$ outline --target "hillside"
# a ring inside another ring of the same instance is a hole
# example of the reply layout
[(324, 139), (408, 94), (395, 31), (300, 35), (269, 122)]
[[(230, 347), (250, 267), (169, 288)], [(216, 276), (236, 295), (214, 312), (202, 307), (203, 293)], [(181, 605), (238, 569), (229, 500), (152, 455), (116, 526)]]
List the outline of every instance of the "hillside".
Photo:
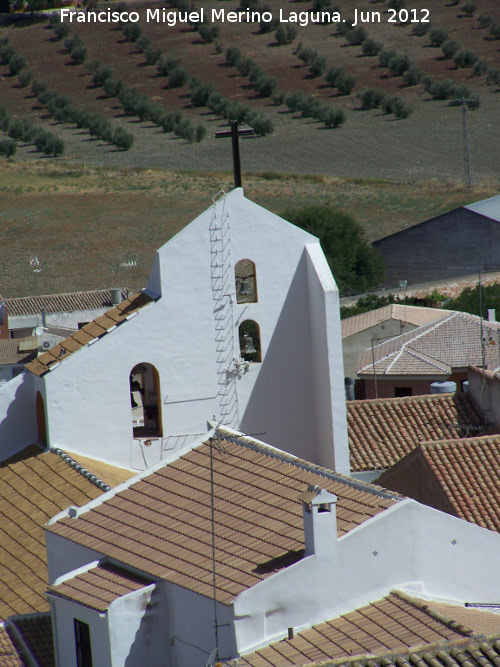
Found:
[[(243, 168), (248, 171), (326, 174), (339, 177), (427, 180), (433, 178), (464, 181), (462, 111), (445, 100), (433, 100), (421, 84), (408, 87), (400, 76), (379, 65), (378, 57), (365, 55), (360, 45), (350, 46), (338, 23), (298, 25), (294, 42), (278, 47), (273, 32), (262, 34), (257, 23), (233, 23), (218, 21), (219, 34), (215, 43), (204, 43), (198, 32), (181, 24), (171, 27), (162, 23), (146, 22), (146, 9), (165, 5), (129, 3), (126, 9), (139, 11), (142, 32), (161, 53), (178, 58), (190, 77), (196, 77), (227, 98), (249, 105), (252, 110), (264, 113), (274, 123), (274, 134), (241, 140)], [(193, 108), (187, 86), (169, 87), (169, 77), (159, 76), (156, 65), (147, 65), (135, 42), (125, 40), (122, 29), (111, 23), (72, 23), (70, 37), (79, 34), (87, 49), (87, 62), (94, 59), (113, 68), (114, 75), (158, 104), (166, 112), (178, 109), (187, 118), (206, 127), (207, 137), (199, 143), (189, 143), (149, 122), (125, 115), (116, 97), (107, 97), (101, 87), (95, 87), (85, 64), (74, 65), (62, 39), (58, 42), (45, 21), (0, 26), (0, 34), (26, 59), (26, 68), (65, 95), (78, 107), (98, 111), (134, 134), (135, 144), (129, 152), (120, 151), (70, 124), (57, 123), (28, 89), (19, 87), (17, 76), (10, 76), (8, 65), (0, 66), (0, 104), (4, 104), (13, 116), (28, 116), (62, 137), (66, 144), (65, 156), (91, 165), (210, 170), (231, 168), (231, 152), (228, 140), (215, 140), (214, 133), (228, 123), (205, 107)], [(484, 75), (474, 76), (472, 67), (459, 68), (436, 47), (430, 46), (429, 29), (423, 36), (414, 35), (415, 24), (390, 23), (386, 3), (361, 0), (355, 4), (359, 12), (380, 11), (381, 23), (363, 23), (370, 38), (408, 58), (422, 73), (440, 82), (444, 77), (467, 86), (472, 95), (481, 95), (481, 108), (468, 112), (473, 172), (475, 182), (497, 178), (499, 137), (498, 110), (498, 86)], [(494, 69), (500, 66), (499, 43), (478, 18), (487, 15), (500, 24), (500, 8), (496, 0), (477, 0), (473, 16), (466, 16), (460, 6), (445, 0), (416, 0), (410, 4), (418, 18), (426, 16), (424, 9), (429, 8), (430, 29), (441, 28), (464, 49), (469, 49)], [(344, 110), (346, 121), (335, 130), (256, 93), (248, 78), (226, 63), (226, 49), (236, 45), (244, 57), (252, 58), (266, 74), (276, 78), (279, 89), (285, 92), (303, 91), (317, 100)], [(396, 94), (414, 109), (411, 117), (399, 120), (378, 110), (361, 111), (357, 92), (371, 86), (390, 94)], [(324, 74), (332, 67), (342, 67), (357, 80), (352, 91), (345, 95), (328, 85)], [(269, 1), (274, 16), (299, 11), (311, 16), (312, 2)], [(326, 66), (322, 76), (313, 77), (298, 55), (307, 48), (325, 59)], [(207, 16), (212, 9), (236, 10), (237, 2), (201, 2)], [(340, 0), (335, 4), (347, 21), (354, 14), (351, 0)], [(39, 157), (32, 145), (18, 149), (18, 158)], [(99, 8), (116, 8), (116, 4), (106, 3)]]

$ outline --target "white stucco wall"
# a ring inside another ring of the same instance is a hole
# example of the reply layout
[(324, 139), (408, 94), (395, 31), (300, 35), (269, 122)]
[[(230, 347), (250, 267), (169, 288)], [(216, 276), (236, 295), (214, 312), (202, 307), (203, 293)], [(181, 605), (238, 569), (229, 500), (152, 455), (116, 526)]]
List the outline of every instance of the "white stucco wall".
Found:
[(327, 557), (310, 556), (279, 572), (239, 595), (234, 604), (236, 637), (240, 654), (286, 635), (288, 626), (297, 630), (332, 618), (384, 596), (393, 588), (401, 588), (414, 593), (450, 601), (469, 601), (496, 602), (500, 595), (500, 584), (497, 577), (497, 551), (500, 546), (500, 535), (410, 500), (404, 500), (388, 510), (367, 521), (332, 544), (331, 555)]
[(75, 640), (74, 619), (77, 619), (89, 625), (91, 642), (91, 647), (93, 664), (99, 667), (116, 667), (111, 659), (107, 614), (96, 611), (61, 598), (50, 596), (53, 633), (55, 649), (56, 667), (77, 667), (76, 644)]
[[(226, 247), (230, 261), (228, 286), (232, 301), (225, 335), (231, 343), (222, 350), (216, 339), (215, 313), (219, 304), (214, 300), (211, 233), (214, 209), (208, 209), (157, 252), (147, 292), (162, 296), (101, 339), (64, 360), (61, 365), (45, 375), (50, 446), (63, 448), (125, 467), (144, 469), (187, 440), (173, 437), (162, 443), (158, 440), (147, 450), (132, 439), (129, 381), (130, 370), (141, 361), (155, 365), (160, 377), (163, 436), (206, 433), (209, 418), (224, 421), (221, 388), (236, 387), (237, 403), (233, 425), (248, 433), (259, 433), (262, 440), (294, 454), (345, 472), (348, 459), (337, 290), (315, 238), (244, 198), (240, 188), (216, 203), (216, 213), (230, 231)], [(248, 371), (235, 378), (233, 357), (239, 357), (239, 324), (249, 318), (260, 325), (262, 363), (252, 363)], [(258, 303), (237, 304), (234, 292), (234, 264), (244, 257), (256, 263)]]
[[(110, 604), (107, 613), (109, 632), (110, 653), (113, 667), (123, 667), (131, 665), (140, 665), (144, 667), (168, 664), (166, 657), (169, 651), (167, 619), (164, 599), (161, 589), (164, 584), (152, 584), (117, 599)], [(95, 661), (99, 666), (101, 661)]]

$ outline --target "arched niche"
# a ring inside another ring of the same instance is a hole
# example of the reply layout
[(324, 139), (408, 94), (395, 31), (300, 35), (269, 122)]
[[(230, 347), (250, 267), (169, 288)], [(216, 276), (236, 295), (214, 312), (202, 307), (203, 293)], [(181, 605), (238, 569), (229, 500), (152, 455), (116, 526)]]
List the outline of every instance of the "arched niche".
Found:
[(235, 264), (235, 282), (237, 303), (250, 303), (258, 301), (257, 292), (257, 287), (255, 263), (249, 259), (242, 259)]
[(46, 417), (44, 400), (42, 395), (40, 391), (37, 391), (36, 396), (36, 413), (37, 423), (38, 443), (43, 446), (46, 447), (48, 443), (47, 438)]
[(240, 324), (239, 329), (240, 357), (249, 362), (261, 363), (261, 353), (260, 330), (258, 323), (252, 320), (245, 320)]
[(132, 368), (129, 378), (133, 433), (134, 437), (162, 436), (161, 396), (159, 374), (156, 368), (151, 364), (147, 362), (141, 362)]

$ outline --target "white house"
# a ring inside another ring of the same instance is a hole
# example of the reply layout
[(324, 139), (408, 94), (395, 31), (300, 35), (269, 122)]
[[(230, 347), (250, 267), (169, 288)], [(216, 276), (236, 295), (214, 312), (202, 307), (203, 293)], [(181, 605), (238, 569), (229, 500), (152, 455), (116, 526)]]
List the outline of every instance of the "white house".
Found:
[(315, 624), (324, 622), (387, 595), (394, 587), (423, 598), (462, 604), (467, 601), (497, 604), (500, 592), (496, 574), (500, 535), (402, 497), (316, 466), (228, 429), (220, 429), (204, 442), (80, 508), (73, 507), (52, 520), (46, 533), (52, 619), (58, 667), (78, 667), (86, 655), (101, 667), (144, 664), (183, 667), (203, 666), (216, 647), (225, 666), (242, 655)]
[(246, 199), (241, 188), (215, 197), (212, 206), (157, 251), (147, 289), (137, 296), (127, 299), (27, 366), (28, 372), (0, 388), (0, 459), (35, 441), (131, 469), (144, 470), (208, 431), (208, 419), (232, 426), (301, 457), (348, 474), (349, 469), (338, 297), (337, 289), (317, 239)]

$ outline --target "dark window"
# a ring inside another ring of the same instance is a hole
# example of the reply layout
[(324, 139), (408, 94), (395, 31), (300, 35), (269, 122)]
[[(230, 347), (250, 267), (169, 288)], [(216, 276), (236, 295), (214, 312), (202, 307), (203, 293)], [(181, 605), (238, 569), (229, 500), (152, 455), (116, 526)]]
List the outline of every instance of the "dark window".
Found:
[(410, 387), (395, 387), (394, 389), (394, 393), (395, 397), (399, 397), (412, 396), (412, 388)]
[(243, 303), (258, 302), (257, 296), (256, 277), (255, 265), (250, 259), (244, 259), (237, 262), (235, 268), (235, 281), (237, 301), (238, 304)]
[(75, 618), (74, 623), (75, 637), (76, 649), (77, 667), (93, 667), (90, 634), (90, 630), (89, 625)]
[(245, 320), (239, 327), (240, 354), (243, 359), (250, 362), (261, 362), (261, 356), (260, 333), (259, 325), (254, 321), (250, 320)]

